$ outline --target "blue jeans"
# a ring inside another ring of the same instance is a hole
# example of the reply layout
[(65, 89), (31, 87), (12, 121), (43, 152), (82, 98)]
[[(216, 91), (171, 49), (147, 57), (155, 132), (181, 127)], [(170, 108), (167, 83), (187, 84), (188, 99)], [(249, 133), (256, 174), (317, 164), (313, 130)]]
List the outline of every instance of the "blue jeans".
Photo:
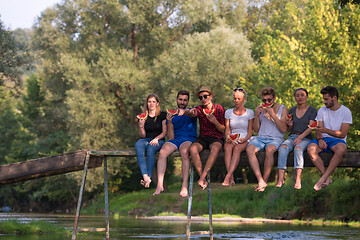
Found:
[[(294, 150), (294, 168), (297, 169), (302, 169), (304, 164), (303, 152), (305, 151), (311, 140), (312, 139), (304, 138), (302, 139), (301, 143), (295, 146), (293, 143), (294, 141), (299, 135), (295, 134), (292, 134), (282, 143), (278, 150), (278, 169), (286, 169), (287, 159), (289, 153)], [(294, 147), (299, 147), (302, 149), (297, 149)], [(282, 145), (286, 145), (286, 147), (281, 147)]]
[[(153, 146), (149, 144), (150, 142), (153, 138), (145, 138), (138, 140), (135, 145), (135, 148), (137, 156), (137, 161), (142, 175), (147, 174), (151, 178), (154, 167), (155, 163), (155, 155), (161, 148), (164, 143), (164, 141), (162, 140), (158, 140), (159, 145), (157, 146)], [(145, 157), (145, 152), (146, 154), (146, 160)]]

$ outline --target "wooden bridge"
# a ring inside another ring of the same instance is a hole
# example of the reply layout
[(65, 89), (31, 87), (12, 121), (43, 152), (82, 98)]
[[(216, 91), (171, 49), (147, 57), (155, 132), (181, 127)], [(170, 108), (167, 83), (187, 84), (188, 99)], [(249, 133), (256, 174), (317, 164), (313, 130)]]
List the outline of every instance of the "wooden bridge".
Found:
[[(79, 219), (82, 202), (82, 198), (88, 169), (104, 166), (104, 187), (105, 199), (106, 239), (110, 239), (109, 232), (108, 190), (107, 169), (107, 157), (136, 157), (135, 150), (81, 150), (76, 152), (64, 154), (56, 156), (42, 158), (0, 166), (0, 185), (4, 185), (44, 177), (76, 171), (83, 170), (83, 177), (80, 189), (72, 240), (76, 240)], [(195, 233), (190, 232), (192, 198), (193, 174), (193, 166), (191, 168), (189, 187), (188, 212), (187, 230), (186, 231), (187, 239), (190, 239), (190, 234), (209, 234), (211, 239), (213, 238), (212, 225), (211, 195), (210, 184), (210, 171), (207, 177), (208, 183), (209, 217), (209, 222), (210, 230), (205, 232)], [(360, 151), (348, 151), (344, 156), (343, 160), (339, 167), (360, 167)], [(249, 166), (249, 164), (246, 153), (242, 152), (240, 159), (239, 166)], [(330, 153), (321, 153), (320, 155), (324, 161), (325, 166), (327, 167), (333, 154)], [(304, 154), (304, 167), (314, 167), (306, 151)], [(224, 151), (219, 153), (216, 163), (216, 165), (224, 165)], [(265, 151), (261, 151), (257, 154), (260, 165), (264, 165)], [(201, 152), (200, 157), (205, 162), (209, 154), (209, 150), (205, 150)], [(287, 166), (293, 166), (293, 152), (288, 155)], [(179, 156), (179, 152), (175, 152), (172, 156)], [(275, 167), (277, 164), (277, 152), (275, 158)]]
[[(45, 157), (37, 159), (14, 163), (0, 166), (0, 185), (4, 185), (44, 177), (82, 170), (84, 169), (85, 161), (87, 154), (89, 154), (89, 164), (88, 168), (92, 168), (101, 167), (103, 162), (104, 157), (136, 157), (135, 150), (80, 150), (80, 151), (49, 157)], [(348, 151), (345, 155), (343, 161), (338, 167), (360, 167), (360, 151)], [(243, 152), (240, 159), (239, 166), (249, 166), (249, 164), (246, 153)], [(324, 160), (325, 167), (328, 165), (332, 156), (331, 153), (321, 153), (320, 155)], [(307, 167), (315, 167), (314, 166), (306, 152), (304, 154), (304, 166)], [(257, 155), (261, 166), (263, 165), (265, 157), (265, 151), (260, 151)], [(224, 152), (220, 152), (215, 165), (223, 165)], [(289, 154), (287, 166), (293, 166), (293, 151)], [(209, 151), (205, 149), (200, 155), (202, 160), (206, 161)], [(275, 167), (277, 164), (277, 153), (275, 153)], [(175, 152), (172, 156), (179, 156), (179, 152)]]

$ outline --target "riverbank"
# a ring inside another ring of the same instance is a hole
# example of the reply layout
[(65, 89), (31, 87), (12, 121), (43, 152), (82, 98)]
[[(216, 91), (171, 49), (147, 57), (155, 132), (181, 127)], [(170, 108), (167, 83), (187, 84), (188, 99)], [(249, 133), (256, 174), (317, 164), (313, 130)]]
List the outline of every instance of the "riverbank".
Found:
[[(287, 180), (285, 184), (282, 188), (276, 188), (274, 183), (270, 183), (265, 192), (254, 192), (254, 188), (256, 184), (238, 184), (232, 187), (225, 187), (218, 183), (211, 183), (212, 205), (213, 215), (220, 214), (230, 216), (235, 216), (239, 218), (254, 219), (290, 220), (309, 222), (318, 219), (323, 222), (328, 222), (335, 221), (347, 223), (359, 221), (360, 217), (360, 197), (358, 193), (360, 190), (359, 184), (355, 181), (334, 178), (334, 182), (321, 191), (317, 192), (313, 190), (314, 179), (313, 172), (303, 174), (303, 178), (302, 189), (298, 190), (294, 189), (291, 179)], [(151, 195), (155, 189), (154, 187), (134, 192), (118, 195), (110, 195), (109, 208), (111, 214), (119, 216), (149, 217), (172, 214), (186, 216), (187, 212), (187, 200), (179, 196), (180, 186), (180, 181), (177, 181), (173, 184), (169, 184), (166, 191), (156, 196)], [(192, 216), (203, 216), (208, 213), (207, 191), (202, 190), (194, 183), (194, 188), (192, 212)], [(82, 213), (87, 214), (96, 214), (103, 213), (104, 209), (104, 200), (103, 196), (99, 196), (96, 200), (87, 203), (83, 208)]]

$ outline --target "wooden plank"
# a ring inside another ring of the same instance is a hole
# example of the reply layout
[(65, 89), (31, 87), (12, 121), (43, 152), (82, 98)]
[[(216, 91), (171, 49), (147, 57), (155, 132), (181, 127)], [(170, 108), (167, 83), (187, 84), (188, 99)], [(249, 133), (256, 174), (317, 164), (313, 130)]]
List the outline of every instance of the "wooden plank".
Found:
[[(126, 157), (136, 157), (136, 153), (135, 150), (89, 150), (90, 155), (101, 156)], [(353, 151), (347, 151), (344, 156), (343, 162), (338, 167), (360, 167), (360, 151), (356, 151), (352, 150)], [(239, 166), (249, 166), (248, 158), (247, 157), (246, 152), (242, 152), (240, 159)], [(320, 153), (320, 155), (324, 161), (324, 165), (328, 166), (333, 154), (331, 153)], [(306, 151), (304, 154), (304, 167), (314, 167)], [(263, 166), (265, 158), (265, 151), (259, 151), (257, 155), (260, 165)], [(216, 163), (216, 165), (224, 165), (224, 151), (221, 151), (218, 156)], [(288, 155), (287, 166), (292, 167), (294, 166), (294, 153), (292, 152)], [(205, 162), (209, 154), (209, 150), (207, 148), (199, 154), (203, 162)], [(274, 166), (277, 166), (278, 153), (276, 152), (274, 155)], [(171, 155), (175, 157), (180, 157), (178, 150)]]
[[(360, 151), (347, 151), (344, 156), (343, 160), (339, 167), (360, 167)], [(328, 166), (333, 155), (332, 153), (328, 153), (322, 152), (324, 153), (320, 153), (320, 156), (323, 160), (326, 167)], [(246, 152), (242, 152), (240, 158), (239, 166), (249, 166), (248, 158)], [(314, 166), (307, 152), (304, 152), (304, 167), (314, 167)], [(264, 166), (265, 155), (265, 151), (260, 151), (256, 154), (259, 161), (260, 166)], [(292, 152), (288, 155), (287, 164), (288, 167), (294, 167), (294, 153)], [(219, 154), (215, 164), (218, 165), (224, 165), (224, 153), (222, 150)], [(205, 162), (209, 154), (209, 150), (205, 150), (199, 154), (201, 158)], [(274, 155), (274, 166), (277, 166), (278, 153), (276, 152)]]
[[(55, 156), (36, 159), (23, 162), (19, 162), (0, 166), (0, 185), (2, 185), (44, 177), (49, 176), (66, 173), (74, 171), (83, 170), (87, 151), (82, 149), (81, 151)], [(102, 158), (98, 156), (91, 156), (89, 163), (89, 168), (101, 167), (102, 163)]]

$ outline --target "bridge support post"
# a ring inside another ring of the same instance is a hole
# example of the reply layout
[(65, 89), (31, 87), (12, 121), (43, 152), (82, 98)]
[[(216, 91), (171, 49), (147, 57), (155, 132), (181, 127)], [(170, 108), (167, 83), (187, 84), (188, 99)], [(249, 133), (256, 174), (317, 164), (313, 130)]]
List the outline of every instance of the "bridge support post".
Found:
[(208, 187), (207, 185), (208, 193), (208, 197), (209, 217), (209, 231), (207, 231), (191, 232), (191, 212), (192, 206), (193, 192), (193, 188), (194, 168), (192, 164), (191, 163), (191, 168), (189, 184), (188, 206), (187, 222), (186, 235), (186, 240), (190, 240), (191, 235), (204, 235), (209, 234), (210, 238), (210, 240), (213, 240), (213, 236), (212, 215), (212, 207), (211, 196), (210, 175), (210, 170), (207, 175), (207, 179)]
[(103, 163), (104, 165), (104, 186), (105, 204), (105, 210), (106, 228), (106, 240), (108, 240), (110, 239), (109, 232), (109, 218), (108, 197), (108, 182), (107, 165), (107, 158), (105, 155)]
[(72, 236), (72, 240), (76, 240), (77, 231), (80, 214), (81, 207), (82, 203), (83, 192), (85, 187), (86, 180), (90, 155), (91, 154), (87, 153), (86, 156), (84, 167), (83, 177), (82, 182), (80, 189), (77, 208), (75, 219), (74, 227)]

